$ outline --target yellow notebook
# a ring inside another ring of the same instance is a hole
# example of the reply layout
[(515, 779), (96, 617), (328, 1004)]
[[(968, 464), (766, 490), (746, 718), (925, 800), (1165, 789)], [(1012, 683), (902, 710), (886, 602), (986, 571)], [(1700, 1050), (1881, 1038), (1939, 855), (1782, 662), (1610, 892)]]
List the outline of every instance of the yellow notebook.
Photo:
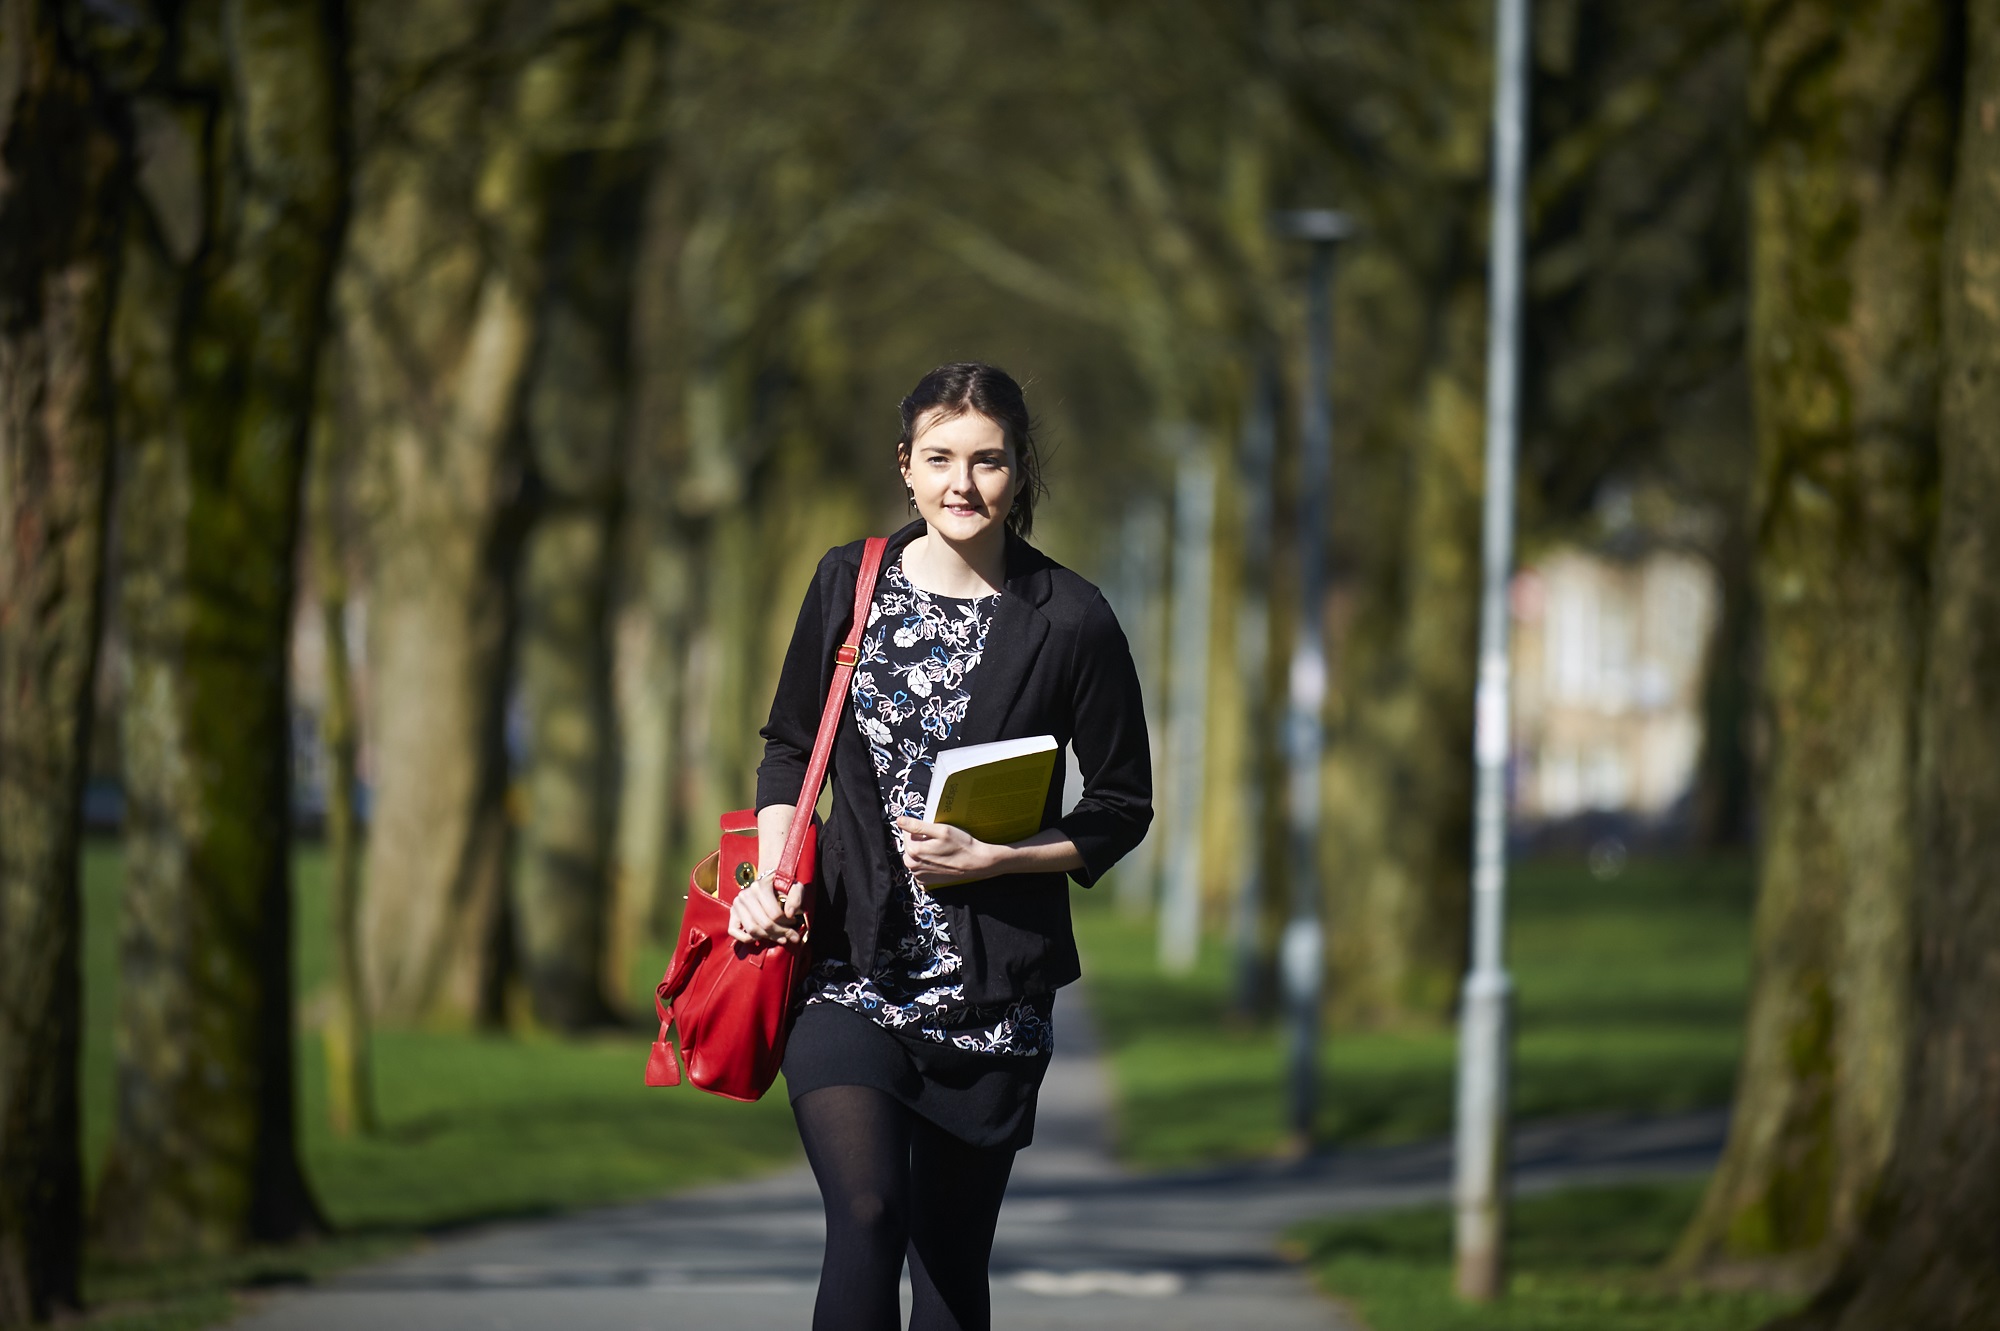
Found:
[(924, 819), (960, 827), (979, 840), (994, 844), (1010, 844), (1039, 831), (1059, 747), (1051, 735), (947, 749), (936, 758)]

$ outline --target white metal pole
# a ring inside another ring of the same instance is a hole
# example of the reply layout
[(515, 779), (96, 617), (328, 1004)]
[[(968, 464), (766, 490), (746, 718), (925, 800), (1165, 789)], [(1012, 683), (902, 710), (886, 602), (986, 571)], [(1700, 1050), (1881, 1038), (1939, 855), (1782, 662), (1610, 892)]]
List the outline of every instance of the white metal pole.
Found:
[[(1162, 668), (1165, 619), (1160, 575), (1167, 547), (1167, 511), (1165, 501), (1142, 494), (1131, 499), (1121, 529), (1115, 609), (1129, 637), (1145, 703), (1148, 744), (1152, 757), (1155, 789), (1166, 791), (1162, 712)], [(1158, 881), (1164, 857), (1161, 849), (1162, 833), (1148, 836), (1116, 872), (1115, 899), (1121, 914), (1135, 918), (1152, 910), (1158, 898)]]
[(1171, 974), (1187, 974), (1197, 962), (1200, 935), (1202, 834), (1206, 777), (1206, 742), (1215, 473), (1212, 452), (1198, 431), (1186, 427), (1180, 439), (1173, 541), (1173, 621), (1171, 631), (1169, 750), (1171, 786), (1158, 940), (1160, 964)]
[(1465, 977), (1461, 1009), (1455, 1188), (1456, 1287), (1460, 1296), (1478, 1302), (1497, 1298), (1505, 1286), (1505, 1229), (1508, 1171), (1508, 1096), (1512, 986), (1502, 954), (1506, 865), (1506, 768), (1509, 751), (1509, 583), (1512, 567), (1523, 251), (1523, 194), (1526, 171), (1528, 0), (1497, 0), (1486, 425), (1482, 607), (1475, 705), (1475, 790), (1471, 969)]

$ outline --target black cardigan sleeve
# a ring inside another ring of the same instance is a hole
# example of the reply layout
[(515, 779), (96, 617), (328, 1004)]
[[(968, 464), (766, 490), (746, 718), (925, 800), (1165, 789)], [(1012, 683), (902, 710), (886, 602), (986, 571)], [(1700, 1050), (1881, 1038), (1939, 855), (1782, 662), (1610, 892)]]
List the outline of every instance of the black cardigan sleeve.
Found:
[(1116, 862), (1141, 842), (1152, 819), (1151, 757), (1139, 682), (1126, 638), (1104, 596), (1096, 593), (1083, 617), (1074, 646), (1073, 745), (1084, 784), (1079, 804), (1055, 824), (1076, 844), (1085, 864), (1070, 874), (1081, 886), (1090, 887)]
[(760, 810), (772, 804), (798, 804), (822, 711), (825, 628), (824, 599), (832, 563), (838, 556), (837, 548), (823, 558), (803, 600), (793, 636), (784, 660), (767, 722), (760, 732), (765, 742), (764, 755), (758, 769), (755, 807)]

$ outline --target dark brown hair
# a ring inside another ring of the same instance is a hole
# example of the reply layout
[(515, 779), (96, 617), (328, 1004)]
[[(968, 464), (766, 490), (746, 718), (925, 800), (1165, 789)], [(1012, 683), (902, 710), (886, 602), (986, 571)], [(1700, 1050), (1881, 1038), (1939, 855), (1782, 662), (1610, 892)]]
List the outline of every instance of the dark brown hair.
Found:
[(900, 404), (901, 429), (897, 447), (898, 465), (907, 466), (911, 460), (916, 424), (935, 414), (934, 423), (975, 412), (998, 424), (1020, 472), (1020, 483), (1005, 521), (1008, 529), (1024, 539), (1031, 532), (1034, 506), (1046, 493), (1033, 434), (1033, 425), (1021, 387), (1005, 370), (978, 361), (945, 364), (926, 374)]

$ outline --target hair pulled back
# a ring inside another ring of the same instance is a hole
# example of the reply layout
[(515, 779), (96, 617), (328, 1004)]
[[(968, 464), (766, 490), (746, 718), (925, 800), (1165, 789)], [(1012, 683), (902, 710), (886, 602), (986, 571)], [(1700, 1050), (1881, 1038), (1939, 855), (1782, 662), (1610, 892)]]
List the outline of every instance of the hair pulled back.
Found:
[(1047, 493), (1033, 436), (1033, 425), (1021, 387), (1005, 370), (979, 361), (944, 364), (926, 374), (900, 404), (901, 429), (897, 447), (898, 464), (906, 466), (910, 463), (917, 425), (953, 419), (973, 411), (999, 425), (1021, 478), (1005, 522), (1008, 530), (1024, 538), (1031, 533), (1035, 502)]

